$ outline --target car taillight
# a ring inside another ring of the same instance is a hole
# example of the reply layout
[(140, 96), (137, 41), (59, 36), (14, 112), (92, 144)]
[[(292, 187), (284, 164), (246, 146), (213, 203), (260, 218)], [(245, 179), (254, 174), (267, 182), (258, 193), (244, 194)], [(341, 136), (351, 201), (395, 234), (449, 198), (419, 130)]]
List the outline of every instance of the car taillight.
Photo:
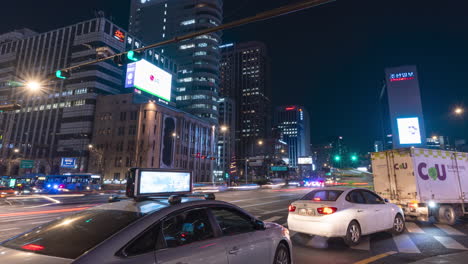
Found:
[(27, 245), (23, 245), (21, 248), (26, 250), (35, 251), (40, 251), (44, 249), (45, 249), (45, 247), (41, 245), (33, 244), (25, 244)]
[(409, 203), (408, 202), (408, 207), (412, 208), (417, 209), (419, 206), (418, 202), (413, 201)]
[(289, 205), (288, 209), (290, 213), (291, 212), (295, 212), (296, 208), (297, 207), (293, 205)]
[(328, 215), (332, 214), (337, 211), (337, 208), (335, 207), (323, 207), (321, 208), (317, 208), (317, 212), (320, 214)]

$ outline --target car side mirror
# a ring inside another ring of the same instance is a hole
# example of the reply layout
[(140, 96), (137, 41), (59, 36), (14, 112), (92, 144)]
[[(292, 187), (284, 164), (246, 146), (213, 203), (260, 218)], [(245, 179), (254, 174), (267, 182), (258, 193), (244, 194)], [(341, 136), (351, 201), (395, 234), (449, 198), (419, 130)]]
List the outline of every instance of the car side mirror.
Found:
[(265, 230), (266, 228), (264, 222), (260, 220), (254, 219), (254, 229), (257, 230)]
[(385, 203), (389, 203), (389, 200), (385, 198), (384, 201)]

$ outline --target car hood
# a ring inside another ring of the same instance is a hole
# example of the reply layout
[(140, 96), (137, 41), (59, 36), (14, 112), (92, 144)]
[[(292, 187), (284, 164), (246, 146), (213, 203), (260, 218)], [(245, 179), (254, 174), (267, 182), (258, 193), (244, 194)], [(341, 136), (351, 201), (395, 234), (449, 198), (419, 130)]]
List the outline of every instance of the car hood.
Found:
[(0, 246), (0, 263), (17, 264), (67, 264), (72, 262), (73, 260), (37, 254), (13, 249), (7, 248)]

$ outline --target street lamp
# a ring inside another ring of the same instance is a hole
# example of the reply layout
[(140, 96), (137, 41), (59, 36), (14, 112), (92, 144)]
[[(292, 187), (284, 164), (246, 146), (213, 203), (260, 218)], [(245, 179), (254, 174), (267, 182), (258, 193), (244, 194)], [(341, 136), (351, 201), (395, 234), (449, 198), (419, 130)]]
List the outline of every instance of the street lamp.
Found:
[(434, 140), (437, 140), (438, 137), (434, 135), (435, 136), (432, 136), (433, 141)]
[(224, 125), (223, 124), (220, 128), (221, 132), (226, 132), (228, 129), (228, 127)]
[(263, 140), (259, 140), (258, 143), (258, 145), (262, 146), (263, 144)]
[(88, 147), (90, 149), (92, 149), (94, 146), (91, 144), (89, 144)]
[(13, 151), (16, 153), (19, 153), (20, 150), (17, 148), (16, 147)]
[(460, 107), (458, 107), (454, 109), (454, 112), (456, 115), (460, 115), (464, 113), (464, 109)]
[(31, 81), (27, 82), (25, 86), (30, 90), (30, 91), (35, 92), (41, 89), (41, 84), (39, 82), (35, 81)]

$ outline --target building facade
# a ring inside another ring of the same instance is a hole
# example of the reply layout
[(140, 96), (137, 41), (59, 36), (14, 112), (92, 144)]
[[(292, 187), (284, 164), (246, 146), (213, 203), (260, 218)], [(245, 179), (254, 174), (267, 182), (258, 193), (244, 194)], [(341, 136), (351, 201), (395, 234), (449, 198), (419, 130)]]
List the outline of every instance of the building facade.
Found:
[(200, 118), (164, 104), (160, 104), (134, 94), (122, 94), (118, 95), (98, 96), (97, 101), (93, 141), (90, 147), (92, 159), (90, 172), (102, 174), (105, 181), (111, 181), (117, 183), (124, 179), (127, 171), (130, 167), (181, 169), (193, 171), (194, 182), (210, 182), (213, 177), (212, 173), (215, 162), (215, 145), (214, 126), (204, 119)]
[[(103, 94), (116, 94), (127, 92), (123, 87), (123, 70), (111, 61), (106, 61), (86, 66), (72, 72), (70, 78), (65, 80), (47, 77), (61, 69), (127, 50), (140, 47), (144, 45), (141, 41), (128, 34), (121, 28), (104, 18), (97, 18), (43, 33), (39, 33), (25, 29), (0, 35), (0, 104), (15, 102), (21, 105), (21, 110), (0, 114), (1, 150), (2, 160), (9, 160), (12, 156), (13, 150), (20, 159), (34, 160), (36, 166), (27, 172), (37, 173), (87, 172), (88, 146), (92, 137), (93, 125), (97, 96)], [(169, 72), (175, 72), (175, 63), (149, 50), (146, 58)], [(36, 81), (41, 83), (41, 91), (32, 92), (26, 89), (25, 82)], [(71, 168), (60, 168), (60, 162), (63, 157), (73, 158), (77, 163)], [(17, 165), (12, 174), (17, 174)], [(2, 165), (3, 172), (7, 169)]]
[(222, 52), (221, 69), (221, 81), (220, 90), (223, 97), (233, 98), (236, 104), (237, 109), (236, 154), (243, 159), (260, 154), (258, 146), (258, 141), (267, 139), (271, 133), (271, 97), (270, 74), (270, 65), (266, 47), (263, 43), (257, 42), (247, 42), (236, 44), (226, 44), (220, 47)]
[(229, 172), (230, 166), (233, 159), (236, 159), (235, 148), (236, 115), (236, 109), (234, 100), (230, 98), (220, 98), (219, 103), (219, 129), (217, 143), (217, 168), (218, 174), (226, 175), (225, 173)]
[[(209, 120), (214, 123), (218, 123), (219, 72), (220, 54), (219, 47), (221, 40), (221, 32), (216, 32), (162, 47), (159, 51), (175, 60), (178, 64), (176, 98), (178, 108)], [(171, 39), (175, 37), (221, 25), (223, 4), (221, 0), (204, 0), (200, 1), (184, 0), (173, 1), (163, 0), (154, 0), (150, 1), (132, 0), (131, 5), (130, 23), (129, 27), (131, 33), (148, 43), (155, 43)]]
[(280, 131), (283, 141), (287, 143), (289, 148), (289, 164), (293, 167), (297, 167), (299, 157), (311, 156), (310, 145), (310, 121), (308, 111), (302, 106), (294, 105), (292, 106), (285, 106), (277, 107), (275, 113), (275, 125)]

